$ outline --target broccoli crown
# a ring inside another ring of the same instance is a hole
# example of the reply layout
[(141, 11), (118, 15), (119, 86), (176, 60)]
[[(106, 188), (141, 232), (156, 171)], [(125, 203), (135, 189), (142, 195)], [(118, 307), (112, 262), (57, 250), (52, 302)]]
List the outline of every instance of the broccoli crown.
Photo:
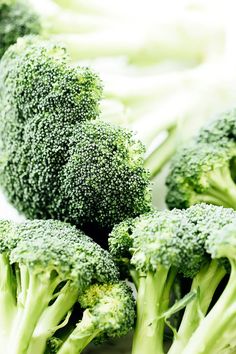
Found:
[[(111, 233), (109, 242), (110, 246), (110, 250), (113, 256), (116, 243), (118, 248), (122, 250), (121, 256), (123, 256), (125, 247), (127, 247), (125, 252), (130, 254), (130, 265), (140, 274), (145, 274), (148, 272), (155, 272), (158, 268), (161, 265), (167, 268), (172, 266), (175, 267), (186, 276), (191, 276), (196, 273), (204, 259), (205, 253), (203, 244), (198, 244), (196, 237), (196, 232), (192, 231), (191, 226), (183, 211), (175, 209), (171, 211), (155, 211), (135, 219), (129, 237), (129, 242), (127, 242), (126, 230), (123, 223), (122, 227), (116, 226)], [(121, 237), (123, 229), (124, 231), (124, 238)], [(115, 250), (115, 261), (118, 256)]]
[(232, 110), (221, 115), (215, 120), (201, 129), (199, 133), (192, 142), (178, 151), (172, 161), (169, 174), (166, 181), (168, 189), (166, 201), (169, 208), (186, 208), (193, 204), (198, 203), (205, 202), (228, 207), (233, 206), (235, 202), (232, 191), (235, 188), (234, 183), (235, 174), (234, 169), (236, 153), (236, 143), (235, 139), (236, 135), (236, 110)]
[[(193, 277), (209, 259), (206, 249), (206, 243), (211, 232), (220, 230), (226, 225), (236, 218), (236, 212), (231, 209), (201, 203), (185, 210), (157, 211), (139, 217), (133, 220), (132, 225), (130, 221), (121, 223), (114, 228), (110, 235), (109, 243), (111, 253), (116, 261), (119, 256), (121, 263), (122, 256), (126, 261), (130, 259), (130, 264), (141, 274), (145, 274), (148, 272), (155, 272), (158, 268), (161, 265), (167, 268), (173, 266), (186, 277)], [(121, 250), (117, 255), (116, 249)], [(128, 233), (126, 231), (130, 228)]]
[(100, 333), (99, 338), (100, 342), (108, 337), (118, 337), (126, 334), (134, 327), (135, 313), (135, 302), (130, 287), (124, 282), (120, 282), (113, 284), (95, 284), (89, 287), (79, 298), (79, 302), (82, 308), (89, 309), (89, 312), (92, 317), (92, 321), (96, 330), (97, 327)]
[(0, 3), (0, 58), (2, 56), (9, 46), (13, 44), (17, 41), (18, 37), (22, 37), (29, 34), (39, 34), (41, 31), (41, 27), (40, 20), (37, 14), (33, 12), (29, 5), (22, 0), (1, 0)]
[[(143, 160), (141, 157), (144, 150), (143, 145), (139, 142), (135, 140), (130, 132), (118, 127), (114, 127), (109, 124), (102, 122), (85, 122), (77, 128), (74, 132), (69, 145), (69, 157), (68, 161), (59, 177), (62, 182), (59, 197), (56, 203), (61, 205), (61, 209), (66, 211), (64, 218), (68, 217), (75, 221), (79, 219), (83, 224), (91, 220), (100, 225), (105, 225), (109, 227), (129, 216), (135, 216), (150, 208), (150, 196), (148, 188), (149, 181), (148, 174), (143, 166)], [(100, 205), (96, 209), (96, 203)]]
[(166, 198), (167, 205), (171, 208), (177, 207), (180, 208), (186, 208), (193, 204), (206, 201), (221, 205), (225, 201), (217, 200), (218, 195), (214, 190), (217, 180), (220, 184), (220, 177), (221, 171), (230, 171), (230, 164), (233, 158), (236, 157), (236, 144), (232, 141), (228, 140), (223, 142), (203, 143), (193, 142), (188, 146), (181, 149), (176, 155), (172, 162), (169, 174), (167, 178), (166, 183), (168, 190)]
[(117, 270), (109, 254), (94, 242), (81, 231), (70, 225), (56, 220), (35, 220), (12, 226), (11, 233), (4, 237), (4, 241), (9, 253), (10, 262), (25, 265), (33, 274), (40, 275), (49, 272), (54, 278), (56, 274), (62, 281), (69, 280), (73, 283), (78, 284), (81, 291), (94, 282), (105, 282), (116, 281), (118, 278)]
[(97, 117), (99, 112), (99, 101), (101, 97), (101, 82), (97, 75), (88, 68), (77, 67), (73, 68), (70, 65), (70, 59), (62, 45), (48, 41), (43, 40), (39, 37), (33, 36), (27, 36), (29, 37), (19, 38), (16, 44), (10, 47), (2, 58), (1, 67), (3, 74), (1, 81), (1, 85), (3, 98), (1, 103), (7, 108), (11, 106), (15, 113), (15, 124), (19, 121), (23, 123), (40, 113), (45, 114), (50, 114), (51, 119), (64, 120), (64, 124), (71, 125), (87, 119), (91, 120)]
[(84, 228), (88, 223), (107, 229), (127, 217), (134, 217), (150, 209), (151, 199), (149, 187), (149, 175), (143, 166), (144, 147), (128, 130), (110, 125), (101, 121), (92, 121), (98, 114), (98, 103), (101, 93), (101, 85), (96, 75), (88, 69), (70, 69), (64, 49), (59, 46), (31, 37), (19, 41), (6, 52), (2, 60), (1, 67), (3, 72), (1, 101), (3, 109), (0, 115), (1, 151), (1, 169), (0, 180), (11, 202), (29, 218), (50, 218), (63, 219)]
[(186, 277), (193, 277), (199, 270), (202, 265), (206, 260), (206, 254), (203, 242), (199, 243), (198, 240), (199, 239), (198, 230), (191, 224), (183, 211), (175, 209), (171, 211), (158, 211), (151, 215), (144, 217), (140, 217), (139, 223), (137, 222), (133, 231), (133, 244), (131, 248), (132, 256), (131, 263), (139, 273), (155, 272), (161, 264), (165, 268), (174, 267)]

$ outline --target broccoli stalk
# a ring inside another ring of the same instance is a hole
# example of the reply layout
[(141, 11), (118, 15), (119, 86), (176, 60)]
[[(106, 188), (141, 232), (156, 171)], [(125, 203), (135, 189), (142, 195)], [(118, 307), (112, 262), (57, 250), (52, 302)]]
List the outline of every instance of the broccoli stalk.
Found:
[(206, 177), (208, 181), (209, 186), (204, 194), (200, 194), (194, 198), (196, 203), (202, 203), (200, 202), (211, 203), (217, 205), (221, 205), (225, 207), (230, 207), (236, 210), (236, 187), (235, 183), (232, 178), (230, 168), (229, 166), (225, 166), (217, 170), (210, 172)]
[(183, 349), (187, 344), (190, 338), (199, 325), (202, 319), (206, 314), (208, 310), (214, 294), (218, 286), (226, 273), (225, 268), (219, 264), (217, 260), (212, 260), (212, 261), (201, 268), (201, 269), (193, 279), (190, 292), (196, 291), (197, 295), (186, 307), (178, 331), (175, 335), (174, 341), (168, 353), (169, 354), (182, 353)]
[[(15, 296), (15, 278), (10, 264), (7, 255), (3, 253), (0, 256), (0, 351), (3, 352), (8, 344), (8, 337), (11, 330), (16, 313), (17, 312)], [(2, 224), (0, 227), (2, 230)]]
[[(48, 339), (51, 336), (60, 328), (66, 325), (68, 321), (71, 309), (76, 302), (78, 297), (78, 290), (74, 288), (67, 283), (62, 289), (59, 293), (53, 295), (51, 299), (54, 299), (56, 295), (57, 297), (54, 303), (48, 307), (48, 303), (45, 303), (41, 316), (37, 318), (37, 322), (34, 327), (33, 336), (31, 333), (31, 338), (30, 343), (28, 347), (27, 353), (30, 354), (39, 353), (43, 353)], [(65, 316), (67, 314), (66, 320), (60, 323)]]
[(161, 316), (167, 309), (170, 301), (162, 301), (166, 298), (169, 300), (169, 294), (173, 279), (170, 275), (170, 281), (167, 280), (169, 269), (165, 267), (159, 266), (155, 274), (149, 273), (146, 275), (140, 275), (139, 277), (137, 301), (137, 320), (134, 333), (132, 352), (134, 354), (140, 354), (146, 351), (150, 353), (164, 353), (163, 345), (164, 325), (165, 325), (164, 320)]
[[(2, 30), (5, 36), (7, 46), (16, 42), (17, 37), (27, 34), (33, 33), (37, 33), (58, 38), (61, 41), (65, 42), (76, 60), (85, 58), (88, 59), (104, 56), (126, 56), (130, 62), (143, 65), (152, 64), (167, 58), (172, 58), (176, 61), (184, 61), (191, 64), (202, 62), (204, 58), (208, 56), (209, 46), (209, 41), (214, 42), (216, 37), (218, 42), (218, 37), (216, 33), (222, 34), (222, 25), (216, 28), (203, 20), (199, 26), (199, 21), (185, 21), (181, 18), (171, 25), (161, 24), (159, 29), (156, 28), (157, 23), (155, 18), (151, 21), (147, 21), (140, 31), (139, 25), (134, 25), (130, 32), (130, 16), (124, 16), (124, 7), (119, 5), (112, 7), (110, 13), (104, 5), (97, 3), (97, 8), (93, 4), (79, 5), (80, 10), (78, 12), (74, 10), (73, 5), (67, 4), (67, 9), (58, 7), (52, 2), (43, 6), (43, 14), (39, 6), (34, 12), (30, 3), (26, 4), (21, 0), (13, 0), (3, 4), (4, 9), (4, 13), (0, 14), (0, 24), (3, 23)], [(26, 17), (25, 13), (31, 13), (35, 12), (34, 16)], [(175, 34), (175, 42), (172, 37), (173, 31)], [(46, 11), (50, 15), (45, 16), (45, 7)], [(113, 35), (110, 36), (111, 29), (113, 29)], [(37, 21), (37, 31), (34, 26)], [(141, 16), (142, 9), (138, 8)], [(6, 24), (11, 23), (10, 29)], [(139, 19), (141, 20), (146, 16), (142, 13), (143, 17)], [(150, 10), (146, 15), (150, 16)], [(192, 45), (193, 42), (200, 45)], [(183, 48), (188, 48), (188, 50), (183, 50)], [(187, 15), (191, 15), (190, 11)], [(33, 28), (33, 32), (29, 30)]]
[[(132, 71), (127, 71), (126, 76), (117, 74), (111, 75), (107, 75), (100, 70), (104, 83), (104, 89), (106, 101), (111, 101), (107, 110), (102, 107), (102, 116), (107, 120), (117, 122), (122, 125), (129, 126), (138, 133), (138, 137), (147, 145), (146, 166), (151, 172), (151, 176), (155, 176), (172, 156), (175, 152), (178, 146), (188, 140), (208, 117), (223, 109), (233, 104), (233, 101), (231, 96), (228, 81), (224, 88), (226, 95), (222, 95), (222, 85), (215, 85), (215, 72), (219, 72), (219, 82), (221, 82), (221, 76), (222, 68), (225, 67), (225, 62), (222, 58), (218, 64), (207, 63), (196, 68), (183, 71), (175, 71), (170, 74), (162, 73), (155, 74), (151, 76), (137, 74), (134, 76)], [(206, 99), (206, 94), (202, 83), (205, 82), (211, 87), (212, 100)], [(114, 108), (112, 111), (112, 102), (114, 102)], [(189, 94), (189, 87), (193, 93)], [(119, 108), (117, 103), (122, 104)], [(164, 102), (161, 105), (158, 101)], [(112, 112), (107, 113), (108, 109)], [(185, 89), (188, 84), (188, 90)]]
[(208, 240), (208, 250), (213, 258), (227, 258), (230, 263), (231, 268), (230, 271), (230, 277), (226, 286), (219, 298), (216, 302), (211, 310), (201, 322), (196, 330), (193, 334), (183, 351), (183, 354), (191, 353), (195, 354), (199, 354), (203, 352), (210, 353), (220, 352), (220, 350), (223, 350), (228, 347), (229, 351), (235, 344), (234, 338), (236, 319), (235, 299), (236, 285), (235, 281), (236, 273), (235, 251), (236, 239), (236, 226), (234, 221), (232, 224), (228, 225), (220, 232), (211, 235)]
[[(104, 31), (96, 32), (84, 35), (64, 37), (62, 41), (70, 42), (69, 46), (72, 48), (82, 48), (82, 51), (74, 51), (75, 58), (95, 58), (103, 56), (109, 56), (119, 55), (127, 57), (129, 62), (142, 65), (155, 64), (160, 61), (168, 59), (170, 61), (184, 62), (190, 64), (201, 63), (208, 57), (209, 51), (209, 42), (214, 43), (217, 37), (217, 46), (212, 46), (218, 50), (219, 41), (216, 33), (220, 35), (223, 26), (221, 24), (216, 27), (212, 25), (202, 17), (200, 21), (194, 16), (192, 16), (192, 12), (184, 9), (180, 15), (177, 10), (175, 19), (169, 17), (163, 8), (163, 14), (168, 20), (163, 23), (163, 19), (156, 11), (156, 2), (150, 1), (148, 6), (132, 1), (128, 2), (120, 1), (114, 1), (112, 8), (108, 2), (87, 1), (85, 5), (79, 1), (69, 1), (69, 3), (62, 1), (57, 1), (59, 5), (76, 12), (86, 11), (83, 7), (89, 7), (88, 12), (111, 18), (113, 22), (117, 24), (116, 29), (111, 37), (109, 29)], [(132, 24), (132, 28), (130, 27), (131, 15), (135, 6), (135, 15)], [(140, 29), (139, 23), (142, 23), (142, 28)]]
[(43, 36), (47, 36), (66, 33), (80, 33), (94, 31), (100, 29), (113, 27), (113, 22), (107, 18), (88, 14), (82, 12), (78, 14), (74, 12), (64, 10), (52, 3), (45, 2), (42, 7), (42, 2), (40, 2), (40, 6), (37, 6), (36, 2), (33, 3), (29, 1), (24, 2), (23, 0), (11, 0), (7, 1), (1, 1), (0, 6), (0, 25), (1, 45), (0, 56), (2, 56), (8, 47), (16, 42), (19, 37), (31, 34), (40, 34)]
[[(21, 266), (20, 272), (21, 282), (21, 288), (18, 294), (18, 302), (16, 318), (14, 322), (11, 334), (11, 339), (9, 347), (10, 352), (18, 354), (26, 352), (31, 338), (39, 319), (55, 296), (54, 291), (61, 282), (60, 276), (55, 276), (55, 269), (49, 272), (45, 272), (42, 277), (34, 274), (29, 274), (27, 267)], [(61, 313), (57, 314), (52, 311), (51, 316), (52, 314), (51, 320), (53, 320), (53, 316), (58, 315), (59, 322), (73, 305), (77, 299), (78, 293), (78, 289), (72, 287), (71, 292), (65, 292), (63, 288), (56, 296), (66, 296), (65, 302), (67, 306), (59, 309)], [(45, 347), (48, 335), (51, 334), (46, 332), (46, 341), (44, 337), (40, 347), (37, 346), (37, 353), (40, 353)], [(49, 326), (50, 323), (46, 324)]]

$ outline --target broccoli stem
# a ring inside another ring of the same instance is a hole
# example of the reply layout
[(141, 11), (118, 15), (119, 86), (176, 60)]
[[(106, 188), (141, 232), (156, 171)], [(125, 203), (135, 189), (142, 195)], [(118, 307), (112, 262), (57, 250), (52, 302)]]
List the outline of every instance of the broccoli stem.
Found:
[(63, 344), (60, 349), (59, 348), (58, 354), (80, 354), (85, 347), (98, 335), (100, 331), (96, 330), (94, 324), (93, 317), (90, 313), (89, 310), (85, 310), (83, 316), (82, 320), (78, 323), (76, 327), (72, 332), (67, 339)]
[(224, 267), (220, 266), (217, 260), (213, 260), (208, 264), (200, 270), (200, 271), (195, 277), (192, 284), (191, 291), (195, 290), (199, 292), (199, 296), (198, 296), (192, 301), (187, 305), (178, 331), (177, 335), (168, 353), (169, 354), (178, 354), (182, 352), (189, 339), (198, 326), (203, 317), (206, 313), (209, 307), (216, 289), (226, 273)]
[(11, 266), (9, 262), (8, 256), (2, 253), (0, 256), (0, 324), (1, 322), (0, 329), (0, 352), (3, 353), (8, 343), (8, 338), (14, 318), (16, 314), (16, 296), (15, 298), (16, 290), (14, 287), (15, 281)]
[(149, 272), (146, 276), (140, 276), (137, 298), (137, 321), (134, 333), (132, 352), (132, 354), (141, 354), (146, 353), (153, 354), (157, 353), (159, 354), (164, 353), (163, 344), (163, 332), (164, 320), (159, 318), (163, 309), (162, 306), (162, 298), (165, 287), (168, 274), (168, 269), (162, 266), (160, 266), (158, 270), (154, 273)]
[(47, 341), (56, 331), (58, 329), (64, 327), (67, 323), (66, 319), (62, 324), (60, 324), (62, 320), (66, 317), (70, 310), (77, 300), (78, 296), (78, 290), (74, 286), (70, 286), (67, 282), (57, 295), (55, 302), (46, 308), (42, 314), (33, 333), (33, 335), (26, 354), (39, 354), (44, 353), (46, 347)]
[[(148, 28), (144, 31), (137, 27), (131, 33), (128, 25), (118, 24), (111, 37), (109, 30), (103, 30), (79, 34), (65, 34), (52, 36), (52, 38), (63, 42), (67, 45), (68, 51), (74, 61), (88, 59), (96, 59), (100, 57), (107, 57), (122, 56), (128, 57), (130, 62), (139, 65), (148, 65), (159, 62), (168, 57), (172, 58), (176, 61), (196, 62), (196, 57), (198, 62), (199, 55), (204, 54), (208, 41), (212, 39), (212, 36), (203, 38), (202, 34), (196, 38), (196, 32), (194, 28), (192, 33), (201, 45), (192, 47), (188, 46), (188, 42), (192, 42), (193, 39), (190, 35), (188, 39), (179, 33), (175, 42), (167, 37), (173, 33), (174, 28), (165, 28), (165, 32), (161, 26), (158, 36), (151, 36), (148, 32)], [(183, 50), (183, 48), (188, 48), (188, 50)]]
[(221, 205), (225, 207), (230, 207), (236, 210), (236, 187), (231, 175), (230, 171), (229, 166), (227, 166), (213, 171), (209, 173), (207, 178), (209, 185), (205, 192), (196, 196), (196, 200), (199, 202), (213, 203), (217, 205)]
[(35, 274), (31, 274), (26, 266), (21, 266), (20, 272), (22, 281), (21, 284), (22, 287), (18, 294), (17, 303), (17, 312), (12, 331), (9, 346), (9, 353), (14, 354), (21, 354), (26, 353), (33, 333), (37, 323), (44, 309), (48, 307), (49, 303), (53, 297), (53, 293), (60, 281), (60, 280), (56, 278), (52, 279), (50, 272), (42, 276)]
[(153, 151), (150, 155), (146, 157), (145, 162), (145, 166), (150, 172), (150, 176), (152, 180), (160, 171), (167, 162), (172, 156), (175, 152), (177, 147), (177, 138), (178, 136), (177, 131), (177, 127), (172, 127), (174, 128), (169, 129), (167, 138)]
[[(202, 354), (204, 353), (213, 354), (219, 351), (231, 342), (231, 336), (233, 339), (235, 335), (236, 315), (235, 301), (236, 285), (235, 279), (236, 275), (236, 261), (231, 261), (231, 271), (230, 278), (226, 287), (222, 294), (217, 302), (205, 318), (201, 321), (199, 326), (193, 334), (188, 343), (182, 352), (184, 354)], [(222, 335), (223, 333), (227, 333), (227, 336)]]

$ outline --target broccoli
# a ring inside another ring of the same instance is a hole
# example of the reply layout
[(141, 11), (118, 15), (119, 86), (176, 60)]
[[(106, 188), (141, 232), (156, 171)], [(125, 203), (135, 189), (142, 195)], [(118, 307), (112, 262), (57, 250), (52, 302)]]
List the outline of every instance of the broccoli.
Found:
[[(106, 120), (115, 121), (122, 125), (129, 126), (138, 133), (139, 138), (144, 142), (147, 148), (147, 152), (145, 158), (145, 165), (151, 172), (151, 178), (155, 177), (176, 151), (177, 147), (190, 139), (203, 124), (208, 120), (209, 116), (213, 116), (226, 108), (235, 104), (230, 93), (233, 88), (233, 84), (229, 86), (228, 81), (223, 87), (221, 78), (218, 78), (219, 84), (215, 84), (215, 72), (222, 73), (224, 63), (220, 62), (214, 69), (214, 76), (208, 74), (213, 70), (211, 62), (196, 68), (187, 69), (184, 71), (176, 71), (169, 73), (161, 72), (149, 74), (140, 73), (137, 69), (126, 68), (125, 74), (114, 73), (113, 76), (109, 71), (109, 75), (99, 67), (100, 74), (104, 81), (105, 100), (102, 101), (102, 117)], [(207, 87), (211, 92), (211, 98), (208, 97), (205, 91)], [(224, 92), (222, 96), (222, 88)]]
[[(0, 269), (1, 275), (0, 284), (0, 305), (1, 317), (0, 322), (1, 352), (39, 354), (44, 353), (49, 342), (56, 344), (57, 332), (68, 327), (68, 345), (81, 326), (80, 341), (77, 337), (78, 348), (73, 348), (73, 353), (80, 353), (85, 346), (97, 336), (100, 340), (125, 334), (132, 328), (134, 320), (134, 300), (128, 287), (118, 280), (118, 272), (109, 254), (94, 242), (81, 231), (70, 225), (59, 221), (51, 220), (34, 220), (17, 225), (13, 223), (1, 221), (0, 226), (1, 237), (0, 246)], [(76, 329), (71, 321), (72, 313), (74, 308), (79, 323)], [(58, 336), (57, 343), (63, 348), (65, 339)], [(77, 302), (84, 308), (84, 312), (76, 310)], [(82, 339), (82, 333), (88, 334), (89, 330), (90, 336)], [(87, 328), (89, 317), (92, 321)], [(83, 316), (82, 321), (79, 315)]]
[(231, 224), (227, 225), (221, 230), (217, 232), (211, 233), (207, 241), (207, 249), (213, 259), (222, 259), (226, 258), (230, 264), (230, 277), (225, 287), (216, 302), (205, 317), (201, 321), (198, 327), (193, 334), (186, 346), (182, 352), (183, 354), (218, 353), (234, 353), (236, 348), (235, 333), (235, 319), (236, 315), (235, 304), (235, 294), (236, 290), (235, 285), (235, 275), (236, 269), (235, 256), (236, 234), (236, 225), (234, 219)]
[(22, 1), (6, 0), (1, 0), (0, 3), (0, 59), (4, 53), (9, 46), (17, 41), (17, 38), (29, 34), (36, 34), (40, 33), (41, 29), (40, 21), (38, 17), (30, 7)]
[(16, 42), (18, 38), (27, 35), (41, 34), (44, 37), (52, 36), (56, 34), (71, 33), (80, 33), (94, 31), (105, 28), (112, 22), (98, 14), (92, 14), (92, 10), (88, 16), (87, 11), (81, 9), (80, 14), (58, 7), (56, 4), (50, 3), (44, 3), (41, 7), (29, 1), (19, 0), (0, 0), (0, 41), (1, 45), (0, 52), (0, 59), (8, 47)]
[(236, 111), (232, 110), (221, 115), (215, 120), (205, 127), (203, 127), (193, 141), (179, 150), (173, 159), (166, 182), (168, 189), (166, 200), (167, 204), (170, 208), (178, 207), (179, 208), (186, 208), (191, 205), (202, 202), (229, 207), (236, 208), (236, 204), (235, 167), (236, 148), (235, 139), (236, 125), (235, 123)]
[[(202, 89), (190, 97), (186, 106), (186, 81), (191, 85), (197, 86), (198, 82), (205, 81), (212, 65), (203, 65), (199, 68), (188, 70), (183, 74), (182, 70), (178, 70), (170, 75), (162, 73), (151, 77), (147, 75), (134, 79), (134, 66), (131, 70), (131, 81), (126, 75), (120, 79), (116, 74), (105, 92), (105, 97), (102, 114), (109, 120), (116, 121), (116, 107), (119, 106), (118, 120), (128, 120), (132, 129), (140, 131), (140, 138), (147, 146), (147, 152), (145, 160), (146, 167), (151, 170), (151, 177), (154, 178), (175, 152), (176, 146), (192, 133), (193, 122), (197, 116), (198, 126), (201, 121), (198, 117), (206, 118), (206, 112), (217, 112), (216, 100), (220, 109), (232, 103), (232, 98), (227, 94), (222, 96), (222, 82), (219, 90), (214, 81), (213, 104), (207, 101), (205, 108), (202, 98)], [(22, 10), (25, 17), (27, 13), (32, 13), (28, 27), (34, 27), (38, 29), (32, 32), (28, 31), (22, 34), (37, 33), (47, 38), (58, 39), (66, 43), (69, 52), (73, 55), (75, 60), (94, 58), (105, 55), (112, 56), (122, 55), (128, 56), (130, 62), (138, 64), (145, 64), (168, 58), (172, 55), (178, 60), (202, 61), (198, 47), (187, 45), (188, 51), (179, 50), (182, 44), (175, 46), (172, 41), (166, 48), (162, 48), (168, 40), (158, 36), (167, 31), (178, 33), (176, 40), (181, 43), (187, 41), (195, 43), (194, 36), (199, 34), (199, 29), (203, 26), (197, 26), (198, 31), (195, 30), (195, 23), (192, 30), (176, 31), (175, 28), (162, 28), (158, 31), (155, 24), (155, 30), (159, 35), (149, 40), (149, 22), (146, 29), (142, 27), (140, 35), (138, 35), (140, 29), (134, 29), (134, 33), (127, 35), (130, 31), (130, 20), (127, 29), (124, 25), (123, 20), (124, 14), (117, 15), (116, 9), (118, 4), (119, 12), (124, 9), (119, 3), (111, 9), (113, 15), (110, 21), (109, 7), (96, 1), (90, 1), (85, 4), (77, 1), (56, 1), (60, 6), (50, 2), (50, 7), (46, 7), (48, 14), (43, 13), (38, 17), (40, 8), (32, 10), (30, 4), (26, 4), (20, 0), (4, 0), (4, 5), (9, 14), (4, 16), (3, 26), (8, 31), (13, 25), (11, 38), (20, 36), (17, 26), (18, 20), (14, 19), (15, 7), (21, 9), (17, 13), (19, 18)], [(206, 31), (203, 31), (204, 40), (197, 40), (198, 43), (204, 43), (203, 47), (205, 48)], [(164, 108), (157, 103), (161, 99), (164, 103)], [(212, 78), (209, 74), (209, 83), (212, 87)], [(12, 40), (6, 44), (4, 51), (10, 43), (16, 42)], [(187, 38), (182, 33), (191, 33)], [(61, 31), (60, 37), (53, 35)], [(122, 81), (122, 87), (116, 84)], [(175, 26), (182, 26), (182, 21)], [(142, 33), (148, 31), (147, 37)], [(176, 101), (179, 105), (176, 111)], [(109, 35), (113, 29), (113, 36)], [(170, 91), (171, 95), (165, 97)], [(77, 15), (75, 9), (79, 9)], [(228, 85), (225, 91), (229, 91)], [(136, 122), (132, 127), (132, 121)], [(158, 50), (152, 49), (156, 46)], [(191, 15), (191, 10), (187, 15)], [(170, 107), (167, 111), (166, 107)]]
[[(219, 44), (219, 37), (223, 31), (222, 26), (216, 28), (203, 21), (199, 22), (194, 15), (192, 20), (184, 21), (180, 16), (174, 24), (167, 25), (162, 23), (156, 29), (157, 23), (156, 18), (144, 22), (144, 18), (150, 18), (151, 11), (149, 6), (145, 7), (148, 11), (145, 15), (140, 7), (138, 12), (136, 3), (129, 10), (124, 11), (124, 5), (117, 3), (112, 7), (93, 1), (81, 2), (75, 1), (65, 2), (55, 1), (41, 3), (21, 0), (1, 0), (0, 5), (2, 9), (0, 13), (0, 36), (3, 42), (3, 51), (11, 44), (15, 43), (17, 37), (27, 34), (33, 34), (37, 33), (48, 37), (57, 38), (66, 43), (75, 60), (96, 58), (105, 56), (109, 57), (120, 56), (125, 57), (132, 63), (142, 65), (153, 64), (167, 59), (186, 63), (190, 65), (203, 62), (209, 54), (209, 42)], [(134, 21), (131, 29), (130, 24), (130, 15), (133, 9), (136, 5), (136, 16), (139, 12), (141, 16), (139, 22), (136, 18), (137, 25)], [(192, 12), (187, 10), (186, 17), (192, 16)], [(139, 25), (141, 20), (143, 24), (141, 29)], [(220, 41), (220, 48), (224, 47)], [(78, 11), (74, 10), (75, 5)], [(173, 42), (173, 33), (175, 38)]]
[(28, 37), (20, 40), (6, 52), (1, 61), (0, 68), (2, 73), (0, 85), (1, 89), (0, 99), (2, 109), (0, 115), (1, 155), (1, 164), (0, 181), (9, 199), (19, 211), (24, 213), (28, 218), (49, 218), (66, 220), (84, 229), (109, 229), (115, 224), (127, 217), (134, 217), (150, 209), (151, 200), (149, 186), (149, 174), (143, 166), (144, 146), (127, 130), (96, 119), (99, 114), (99, 101), (101, 94), (101, 83), (97, 76), (87, 68), (71, 68), (63, 48), (50, 42), (46, 42), (34, 37)]
[[(172, 345), (168, 353), (182, 353), (190, 338), (198, 327), (202, 318), (207, 312), (211, 304), (215, 292), (226, 273), (224, 264), (212, 259), (207, 251), (208, 238), (222, 229), (228, 224), (235, 220), (236, 214), (234, 210), (207, 204), (199, 204), (185, 210), (174, 209), (170, 211), (154, 211), (133, 219), (129, 219), (115, 226), (109, 237), (109, 249), (115, 261), (118, 265), (122, 264), (121, 270), (126, 267), (137, 288), (137, 318), (133, 344), (133, 354), (148, 352), (149, 353), (164, 353), (163, 338), (166, 323), (173, 331), (174, 335)], [(192, 279), (192, 285), (190, 291), (175, 303), (171, 302), (171, 291), (181, 274), (185, 277)], [(173, 322), (173, 316), (185, 307), (185, 312), (178, 328)]]

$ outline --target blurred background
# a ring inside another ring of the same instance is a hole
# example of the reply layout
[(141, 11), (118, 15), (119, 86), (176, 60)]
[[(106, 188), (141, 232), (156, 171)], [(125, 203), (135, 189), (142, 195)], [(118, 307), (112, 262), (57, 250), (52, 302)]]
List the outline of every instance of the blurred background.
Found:
[[(146, 165), (149, 169), (155, 164), (155, 169), (152, 173), (152, 187), (154, 204), (159, 208), (165, 208), (165, 178), (170, 160), (178, 147), (190, 138), (207, 119), (213, 119), (216, 114), (226, 109), (236, 106), (236, 45), (235, 41), (236, 31), (236, 2), (231, 0), (178, 0), (174, 1), (140, 0), (40, 0), (30, 0), (34, 8), (41, 15), (44, 37), (49, 36), (62, 43), (67, 47), (72, 57), (72, 65), (92, 66), (103, 80), (104, 92), (101, 108), (102, 119), (133, 129), (146, 146)], [(23, 219), (0, 193), (0, 217), (16, 220)], [(118, 343), (101, 347), (101, 353), (130, 353), (130, 342), (129, 337)], [(89, 353), (94, 353), (92, 346)]]

